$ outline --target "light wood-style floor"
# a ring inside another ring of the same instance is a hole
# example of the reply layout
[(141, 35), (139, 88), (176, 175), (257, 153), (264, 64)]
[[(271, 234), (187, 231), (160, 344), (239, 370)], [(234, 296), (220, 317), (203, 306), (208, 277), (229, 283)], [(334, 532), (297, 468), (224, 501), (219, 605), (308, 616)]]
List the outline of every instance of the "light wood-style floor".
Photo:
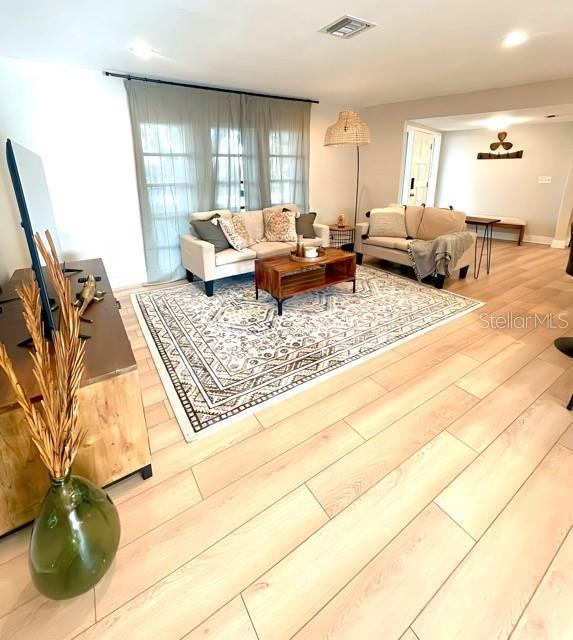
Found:
[[(573, 361), (557, 352), (551, 341), (567, 332), (566, 319), (573, 325), (573, 280), (564, 273), (567, 252), (542, 246), (495, 242), (492, 274), (446, 284), (448, 288), (487, 302), (485, 308), (440, 327), (196, 443), (184, 443), (134, 315), (128, 295), (122, 293), (123, 316), (139, 364), (155, 474), (148, 482), (134, 476), (110, 489), (122, 516), (122, 543), (114, 566), (96, 589), (70, 602), (48, 602), (34, 591), (28, 576), (26, 548), (29, 529), (0, 541), (0, 638), (96, 638), (259, 640), (306, 639), (401, 640), (535, 640), (573, 637), (573, 415), (564, 408), (573, 389)], [(557, 327), (534, 326), (532, 314), (551, 314)], [(500, 328), (488, 327), (481, 314), (494, 314)], [(502, 327), (512, 314), (514, 327)]]

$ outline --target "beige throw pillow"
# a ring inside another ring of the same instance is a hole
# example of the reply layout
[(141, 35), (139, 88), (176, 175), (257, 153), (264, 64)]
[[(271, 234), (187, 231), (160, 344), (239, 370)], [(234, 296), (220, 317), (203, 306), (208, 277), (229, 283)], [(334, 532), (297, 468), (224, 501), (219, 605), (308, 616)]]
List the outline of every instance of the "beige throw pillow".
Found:
[(253, 244), (253, 240), (249, 235), (239, 215), (234, 215), (230, 217), (221, 217), (218, 222), (225, 236), (232, 247), (237, 250), (242, 250)]
[(404, 208), (399, 206), (397, 207), (391, 207), (372, 209), (370, 213), (370, 219), (368, 235), (371, 237), (392, 237), (407, 238), (404, 213)]
[(413, 238), (418, 238), (417, 234), (422, 218), (424, 207), (417, 205), (407, 205), (405, 213), (405, 221), (408, 237)]
[(420, 221), (415, 237), (424, 240), (432, 240), (440, 236), (465, 230), (465, 213), (459, 211), (442, 209), (431, 207), (424, 207)]
[(281, 207), (275, 207), (267, 208), (263, 210), (265, 237), (268, 242), (296, 242), (297, 238), (296, 227), (296, 211), (289, 210), (285, 210)]
[(264, 227), (263, 214), (262, 210), (254, 210), (250, 211), (245, 211), (238, 214), (240, 217), (247, 231), (254, 243), (264, 241)]
[(287, 209), (291, 211), (295, 212), (297, 218), (298, 217), (300, 216), (300, 212), (298, 207), (296, 204), (290, 203), (288, 204), (281, 205), (282, 209)]

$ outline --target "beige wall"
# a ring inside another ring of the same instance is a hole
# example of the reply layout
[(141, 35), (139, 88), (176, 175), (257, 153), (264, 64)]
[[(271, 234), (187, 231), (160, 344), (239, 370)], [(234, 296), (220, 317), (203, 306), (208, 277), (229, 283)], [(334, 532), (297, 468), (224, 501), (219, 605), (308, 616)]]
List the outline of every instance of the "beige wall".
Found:
[(338, 112), (349, 107), (321, 103), (312, 105), (310, 132), (310, 162), (309, 181), (310, 209), (317, 212), (317, 220), (326, 224), (334, 223), (340, 213), (344, 213), (348, 221), (353, 219), (354, 212), (356, 181), (356, 148), (324, 147), (323, 142), (326, 129), (338, 119)]
[[(526, 232), (533, 240), (550, 242), (553, 237), (561, 201), (573, 155), (573, 123), (551, 123), (547, 124), (514, 126), (508, 129), (508, 138), (514, 145), (513, 151), (523, 149), (524, 155), (522, 159), (504, 160), (476, 160), (477, 152), (489, 152), (489, 146), (496, 138), (496, 132), (488, 130), (476, 130), (445, 132), (442, 136), (441, 157), (439, 169), (436, 202), (437, 206), (451, 206), (471, 214), (521, 217), (528, 221)], [(538, 176), (552, 176), (551, 184), (539, 184)]]
[(478, 92), (384, 105), (363, 109), (360, 114), (370, 127), (373, 143), (364, 149), (360, 211), (364, 212), (375, 206), (382, 206), (398, 198), (403, 162), (403, 152), (406, 121), (424, 118), (489, 112), (540, 106), (564, 104), (573, 102), (573, 79), (568, 79)]

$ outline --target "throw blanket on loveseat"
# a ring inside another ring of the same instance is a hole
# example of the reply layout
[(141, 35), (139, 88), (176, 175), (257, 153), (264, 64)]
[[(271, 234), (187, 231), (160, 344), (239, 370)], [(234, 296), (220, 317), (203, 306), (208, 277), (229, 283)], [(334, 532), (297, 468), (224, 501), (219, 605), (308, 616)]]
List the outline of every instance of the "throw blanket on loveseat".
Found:
[(408, 248), (408, 254), (413, 263), (416, 275), (419, 280), (431, 275), (441, 274), (450, 277), (449, 269), (450, 263), (455, 265), (464, 253), (471, 245), (473, 241), (472, 235), (466, 231), (453, 233), (439, 236), (433, 240), (428, 241), (415, 239), (410, 242)]

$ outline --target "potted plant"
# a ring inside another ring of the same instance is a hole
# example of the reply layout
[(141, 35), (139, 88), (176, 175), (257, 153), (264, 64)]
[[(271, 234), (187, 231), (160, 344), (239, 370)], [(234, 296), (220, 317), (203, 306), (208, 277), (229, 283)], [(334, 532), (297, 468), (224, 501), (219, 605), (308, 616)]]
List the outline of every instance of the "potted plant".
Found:
[(29, 552), (29, 564), (33, 583), (42, 594), (53, 599), (69, 598), (85, 592), (98, 582), (108, 569), (116, 553), (120, 536), (120, 524), (117, 510), (106, 493), (86, 479), (71, 474), (72, 465), (84, 435), (78, 428), (79, 390), (84, 368), (85, 343), (79, 336), (79, 310), (73, 306), (70, 284), (62, 272), (59, 259), (50, 234), (46, 232), (49, 250), (36, 233), (35, 241), (44, 260), (59, 303), (59, 323), (49, 339), (44, 334), (39, 290), (35, 280), (25, 281), (17, 292), (22, 301), (25, 322), (33, 342), (31, 354), (34, 376), (42, 397), (33, 403), (18, 380), (5, 346), (0, 343), (0, 367), (6, 375), (23, 412), (30, 435), (50, 476), (50, 485), (33, 526)]

